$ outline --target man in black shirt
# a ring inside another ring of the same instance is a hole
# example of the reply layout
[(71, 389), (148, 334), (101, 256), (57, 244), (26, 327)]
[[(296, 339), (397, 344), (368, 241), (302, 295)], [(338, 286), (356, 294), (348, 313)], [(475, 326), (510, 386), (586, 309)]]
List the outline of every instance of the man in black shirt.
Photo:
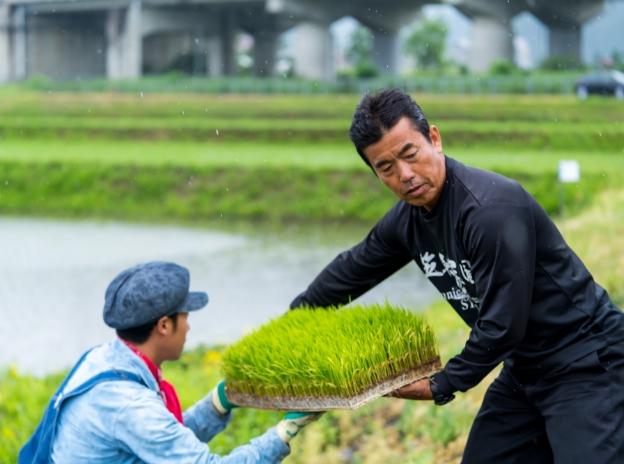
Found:
[(363, 97), (354, 114), (350, 135), (359, 155), (400, 200), (377, 224), (362, 242), (335, 258), (292, 304), (291, 308), (347, 304), (413, 260), (472, 330), (463, 351), (448, 362), (442, 372), (396, 391), (395, 396), (417, 400), (434, 400), (441, 405), (453, 400), (455, 392), (473, 388), (502, 361), (505, 367), (489, 389), (472, 428), (464, 455), (463, 463), (624, 463), (624, 313), (614, 306), (605, 290), (596, 283), (580, 259), (574, 254), (542, 207), (517, 182), (491, 172), (469, 167), (444, 155), (439, 130), (428, 123), (420, 108), (409, 96), (395, 89)]

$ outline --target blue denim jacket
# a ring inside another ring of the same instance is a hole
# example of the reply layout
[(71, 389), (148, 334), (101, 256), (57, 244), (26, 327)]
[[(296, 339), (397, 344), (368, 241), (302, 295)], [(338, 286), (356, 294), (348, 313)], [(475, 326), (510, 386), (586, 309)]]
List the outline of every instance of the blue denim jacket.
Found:
[(102, 382), (84, 393), (69, 399), (64, 403), (60, 412), (52, 445), (52, 462), (59, 464), (74, 463), (121, 463), (125, 464), (148, 463), (159, 463), (264, 464), (279, 463), (290, 453), (290, 448), (278, 436), (274, 427), (248, 444), (240, 447), (223, 457), (211, 453), (205, 443), (225, 428), (230, 420), (230, 415), (223, 416), (214, 408), (209, 394), (184, 413), (185, 426), (181, 425), (166, 408), (158, 392), (158, 385), (144, 362), (118, 339), (92, 350), (64, 388), (63, 393), (68, 393), (101, 372), (116, 369), (137, 374), (146, 385), (131, 381)]

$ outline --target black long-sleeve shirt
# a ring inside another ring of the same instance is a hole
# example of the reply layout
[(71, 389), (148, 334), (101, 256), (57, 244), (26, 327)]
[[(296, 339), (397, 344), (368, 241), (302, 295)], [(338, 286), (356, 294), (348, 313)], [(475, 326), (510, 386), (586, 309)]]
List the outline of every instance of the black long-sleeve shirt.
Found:
[(539, 377), (600, 348), (624, 339), (624, 313), (614, 306), (605, 290), (596, 283), (582, 262), (569, 247), (554, 224), (537, 201), (516, 182), (498, 174), (470, 167), (446, 157), (446, 180), (440, 199), (431, 211), (399, 201), (378, 223), (361, 243), (336, 257), (318, 276), (307, 289), (292, 302), (291, 309), (303, 306), (316, 307), (345, 304), (361, 295), (413, 260), (467, 324), (471, 327), (470, 336), (462, 352), (447, 363), (443, 371), (433, 378), (445, 394), (471, 389), (501, 362), (524, 378)]

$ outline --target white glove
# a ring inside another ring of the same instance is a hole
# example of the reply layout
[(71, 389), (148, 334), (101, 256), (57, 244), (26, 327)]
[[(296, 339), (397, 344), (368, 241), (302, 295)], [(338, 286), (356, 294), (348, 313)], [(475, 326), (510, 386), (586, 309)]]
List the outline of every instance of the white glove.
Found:
[(276, 427), (278, 435), (285, 443), (289, 443), (291, 439), (297, 435), (301, 429), (312, 422), (317, 421), (325, 412), (288, 412), (283, 420), (278, 423)]
[(238, 406), (230, 402), (227, 397), (225, 391), (225, 381), (223, 380), (211, 391), (211, 399), (214, 406), (221, 414), (225, 415), (234, 408), (238, 408)]

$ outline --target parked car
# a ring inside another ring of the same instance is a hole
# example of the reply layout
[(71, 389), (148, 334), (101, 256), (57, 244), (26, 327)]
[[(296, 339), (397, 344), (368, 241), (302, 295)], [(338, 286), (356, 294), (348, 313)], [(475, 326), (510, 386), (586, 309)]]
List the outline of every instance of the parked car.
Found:
[(616, 70), (602, 70), (587, 74), (578, 79), (575, 84), (575, 91), (578, 98), (585, 99), (589, 94), (608, 95), (613, 95), (619, 99), (624, 99), (624, 73)]

